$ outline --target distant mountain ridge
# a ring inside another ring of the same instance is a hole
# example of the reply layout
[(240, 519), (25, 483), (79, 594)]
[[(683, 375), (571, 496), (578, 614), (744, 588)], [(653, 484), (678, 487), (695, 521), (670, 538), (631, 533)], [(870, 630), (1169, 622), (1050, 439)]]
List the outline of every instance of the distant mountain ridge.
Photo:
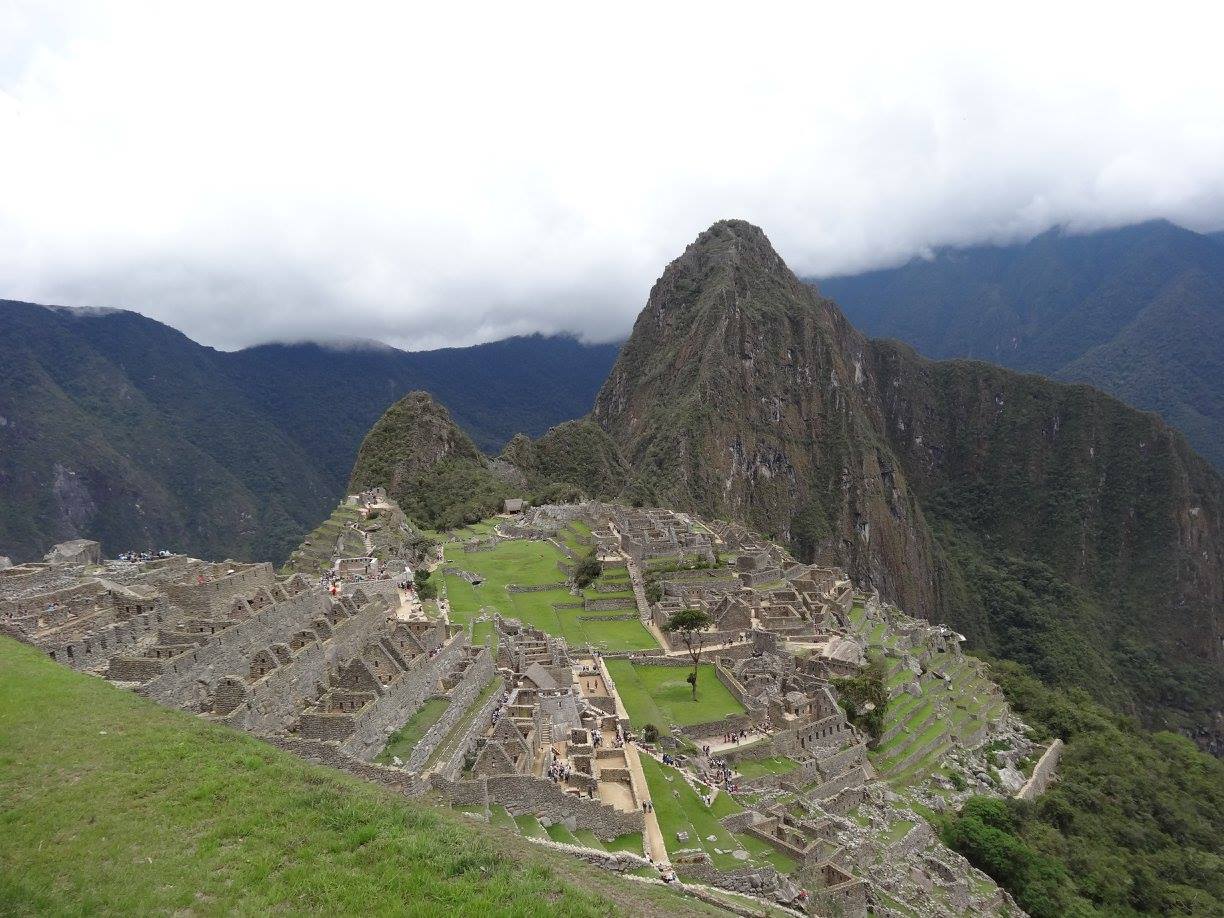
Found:
[(1152, 222), (1075, 236), (1055, 228), (1022, 244), (939, 250), (931, 259), (916, 259), (900, 267), (815, 281), (820, 290), (837, 301), (853, 324), (871, 336), (901, 339), (932, 358), (970, 357), (1067, 381), (1090, 383), (1134, 406), (1157, 412), (1185, 433), (1193, 445), (1219, 469), (1224, 469), (1224, 233), (1199, 234), (1165, 221)]
[(414, 353), (394, 349), (269, 344), (227, 354), (199, 344), (169, 326), (127, 310), (54, 308), (12, 301), (0, 301), (0, 516), (0, 554), (36, 558), (53, 542), (82, 535), (101, 539), (110, 554), (132, 547), (169, 547), (202, 556), (282, 559), (329, 511), (345, 487), (360, 440), (387, 407), (412, 389), (428, 388), (439, 396), (479, 447), (494, 454), (519, 430), (538, 436), (554, 425), (586, 413), (617, 352), (617, 345), (585, 345), (568, 337), (522, 337), (473, 347)]

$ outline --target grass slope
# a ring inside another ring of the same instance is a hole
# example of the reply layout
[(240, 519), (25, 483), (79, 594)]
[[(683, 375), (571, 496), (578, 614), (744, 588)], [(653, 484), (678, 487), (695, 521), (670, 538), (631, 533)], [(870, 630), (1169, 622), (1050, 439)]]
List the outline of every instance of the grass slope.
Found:
[(0, 914), (265, 914), (269, 912), (332, 914), (542, 914), (597, 915), (628, 911), (647, 914), (701, 913), (704, 909), (664, 888), (639, 886), (564, 858), (553, 858), (497, 829), (477, 832), (452, 817), (332, 770), (306, 764), (253, 738), (151, 702), (51, 663), (35, 650), (0, 637), (0, 907)]

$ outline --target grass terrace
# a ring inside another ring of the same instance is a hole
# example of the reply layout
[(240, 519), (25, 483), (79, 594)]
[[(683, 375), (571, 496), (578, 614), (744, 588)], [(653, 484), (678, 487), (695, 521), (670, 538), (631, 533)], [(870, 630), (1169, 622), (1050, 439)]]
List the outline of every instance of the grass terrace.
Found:
[[(720, 794), (715, 800), (715, 807), (707, 807), (693, 788), (676, 769), (663, 765), (651, 756), (643, 755), (641, 759), (659, 825), (669, 854), (684, 849), (703, 849), (709, 854), (714, 865), (723, 869), (738, 869), (755, 865), (771, 864), (780, 871), (789, 872), (797, 868), (795, 862), (765, 842), (750, 836), (731, 833), (718, 820), (741, 809), (728, 795)], [(733, 852), (739, 848), (748, 852), (749, 859), (736, 858)], [(688, 841), (680, 841), (676, 835), (680, 832), (688, 832)]]
[(504, 684), (500, 677), (494, 677), (456, 721), (448, 733), (439, 743), (426, 763), (426, 769), (437, 767), (450, 759), (483, 705), (492, 695), (503, 690)]
[[(659, 644), (638, 620), (616, 620), (619, 615), (634, 613), (635, 609), (594, 612), (556, 607), (584, 601), (584, 597), (573, 595), (561, 585), (566, 580), (557, 563), (566, 559), (558, 549), (544, 541), (509, 540), (489, 551), (466, 553), (457, 545), (446, 545), (446, 563), (480, 575), (485, 581), (475, 586), (453, 573), (442, 576), (451, 608), (452, 622), (468, 624), (486, 607), (496, 608), (504, 617), (515, 618), (555, 636), (564, 637), (574, 648), (590, 644), (607, 652), (655, 649)], [(538, 592), (516, 593), (506, 591), (509, 585), (533, 586), (556, 583), (558, 588)], [(633, 598), (631, 590), (600, 594), (591, 587), (586, 594), (593, 599)], [(492, 630), (491, 623), (481, 623), (474, 628), (473, 640), (480, 644)], [(628, 580), (611, 576), (607, 582), (628, 585)]]
[[(334, 509), (327, 519), (307, 535), (300, 548), (294, 551), (282, 569), (282, 573), (300, 572), (305, 574), (318, 575), (330, 569), (339, 538), (346, 532), (352, 533), (347, 524), (360, 522), (361, 518), (357, 508), (341, 504)], [(356, 556), (364, 555), (364, 541)], [(359, 534), (351, 533), (360, 539)]]
[(442, 698), (427, 699), (421, 708), (398, 730), (389, 736), (387, 745), (375, 760), (382, 764), (391, 764), (393, 757), (397, 756), (402, 760), (406, 760), (416, 746), (429, 730), (442, 716), (449, 705), (449, 700)]
[(579, 520), (574, 520), (558, 532), (558, 539), (571, 550), (580, 555), (589, 551), (593, 541), (590, 528), (586, 523)]
[(693, 700), (690, 686), (685, 680), (692, 667), (638, 665), (627, 659), (607, 659), (606, 663), (635, 730), (650, 722), (663, 729), (671, 725), (684, 726), (717, 721), (729, 715), (744, 713), (745, 709), (716, 677), (713, 664), (701, 664), (699, 668), (697, 700)]
[(270, 914), (573, 915), (711, 913), (710, 909), (661, 886), (645, 886), (538, 848), (492, 826), (479, 832), (456, 817), (329, 768), (311, 765), (254, 738), (183, 712), (165, 709), (135, 694), (52, 663), (38, 651), (0, 637), (0, 911), (9, 914), (189, 914), (193, 915)]

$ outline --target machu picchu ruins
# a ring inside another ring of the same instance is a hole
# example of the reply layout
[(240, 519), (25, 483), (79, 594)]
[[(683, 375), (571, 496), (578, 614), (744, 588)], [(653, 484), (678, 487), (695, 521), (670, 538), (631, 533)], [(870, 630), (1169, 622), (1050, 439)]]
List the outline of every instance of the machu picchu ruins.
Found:
[[(831, 567), (803, 563), (743, 527), (677, 512), (596, 502), (507, 508), (504, 515), (434, 539), (413, 526), (381, 488), (350, 495), (277, 573), (269, 563), (209, 562), (163, 551), (102, 558), (97, 542), (81, 540), (52, 547), (44, 560), (0, 569), (0, 632), (35, 646), (59, 663), (415, 798), (422, 797), (617, 873), (669, 884), (747, 915), (775, 907), (818, 915), (903, 915), (1020, 914), (1010, 896), (938, 841), (922, 815), (952, 807), (970, 793), (1031, 794), (1053, 766), (1034, 745), (954, 630), (910, 617)], [(873, 671), (888, 699), (874, 736), (843, 699), (843, 684)], [(699, 609), (710, 623), (699, 633), (699, 660), (668, 631), (670, 617)], [(583, 588), (572, 573), (588, 554), (599, 560), (599, 575)]]

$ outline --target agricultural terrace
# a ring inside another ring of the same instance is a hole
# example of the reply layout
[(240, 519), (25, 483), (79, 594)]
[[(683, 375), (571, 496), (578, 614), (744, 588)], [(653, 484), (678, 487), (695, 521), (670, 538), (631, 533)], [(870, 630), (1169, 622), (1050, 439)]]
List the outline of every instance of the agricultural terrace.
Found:
[(661, 729), (675, 725), (680, 727), (718, 721), (729, 715), (744, 713), (745, 709), (716, 677), (713, 664), (699, 664), (697, 700), (693, 701), (691, 688), (685, 679), (691, 671), (691, 666), (661, 666), (639, 665), (625, 659), (607, 659), (606, 664), (634, 728), (640, 729), (650, 722)]
[(784, 872), (794, 871), (797, 866), (794, 861), (765, 842), (745, 834), (733, 833), (726, 829), (719, 820), (740, 811), (742, 807), (726, 793), (719, 793), (710, 806), (706, 806), (697, 792), (678, 770), (663, 764), (649, 755), (641, 755), (641, 761), (664, 843), (671, 855), (683, 849), (699, 849), (708, 853), (714, 866), (729, 870), (769, 864)]
[[(464, 552), (459, 544), (448, 543), (445, 547), (446, 564), (483, 577), (482, 583), (474, 585), (455, 573), (443, 574), (443, 583), (454, 623), (471, 624), (484, 610), (495, 609), (505, 618), (516, 618), (547, 633), (565, 638), (573, 648), (589, 644), (606, 652), (655, 649), (659, 644), (637, 619), (635, 607), (609, 611), (589, 611), (583, 608), (564, 608), (589, 601), (634, 598), (624, 571), (609, 571), (577, 597), (566, 587), (566, 575), (558, 564), (569, 560), (555, 547), (544, 541), (508, 540), (488, 551)], [(479, 643), (492, 634), (488, 622), (476, 624), (472, 639)], [(555, 586), (551, 589), (524, 593), (507, 591), (508, 586)], [(624, 621), (625, 614), (635, 615)]]

